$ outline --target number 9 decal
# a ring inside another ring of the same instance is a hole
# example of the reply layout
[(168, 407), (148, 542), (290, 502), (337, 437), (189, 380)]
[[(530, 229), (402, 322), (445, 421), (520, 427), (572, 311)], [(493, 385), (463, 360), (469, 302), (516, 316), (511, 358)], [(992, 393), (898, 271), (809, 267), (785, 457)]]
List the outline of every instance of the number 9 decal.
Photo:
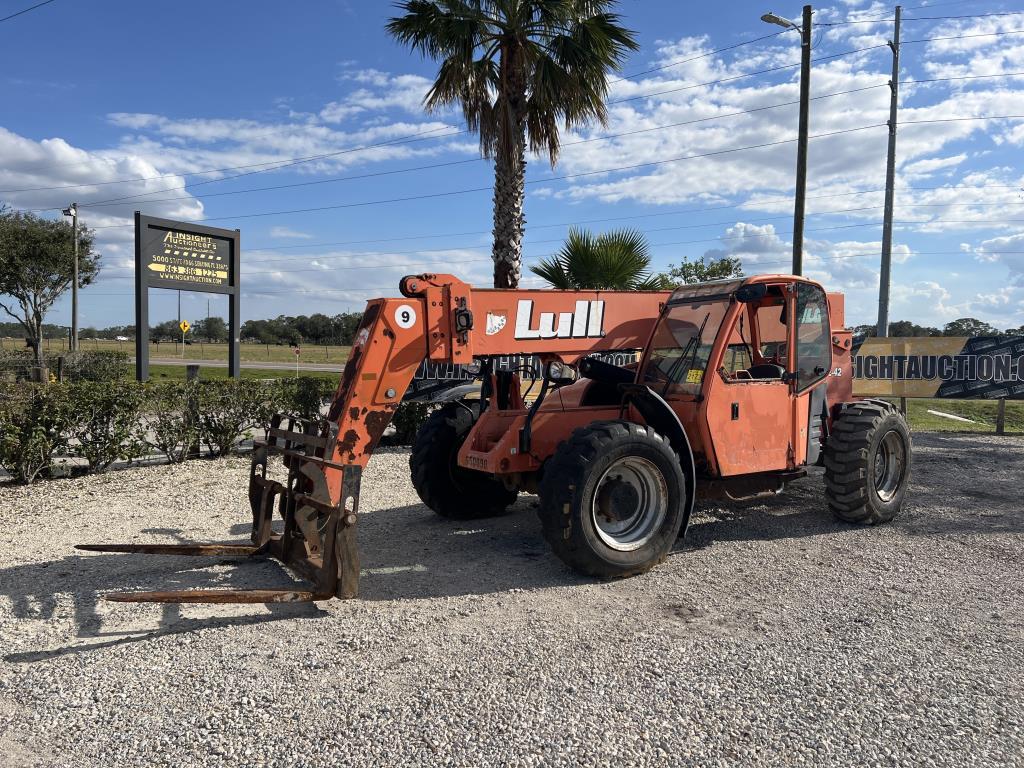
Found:
[(396, 323), (400, 328), (407, 329), (412, 327), (416, 322), (416, 311), (411, 305), (403, 304), (398, 307), (395, 311), (394, 318)]

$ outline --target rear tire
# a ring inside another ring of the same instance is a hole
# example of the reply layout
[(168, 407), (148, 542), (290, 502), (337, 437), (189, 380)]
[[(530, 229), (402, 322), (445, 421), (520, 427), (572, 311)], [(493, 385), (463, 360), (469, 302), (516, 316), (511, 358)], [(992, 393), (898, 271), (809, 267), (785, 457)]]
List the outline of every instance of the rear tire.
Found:
[(665, 438), (647, 426), (624, 421), (602, 421), (575, 430), (569, 439), (561, 443), (545, 467), (539, 490), (539, 515), (545, 537), (555, 554), (576, 571), (596, 577), (621, 577), (642, 573), (664, 560), (675, 542), (685, 516), (685, 480), (677, 456)]
[(826, 497), (830, 508), (836, 517), (847, 522), (874, 525), (892, 520), (901, 508), (910, 477), (912, 447), (910, 433), (905, 417), (894, 405), (880, 401), (854, 403), (845, 409), (836, 420), (824, 451)]
[(478, 403), (452, 402), (431, 414), (418, 431), (409, 462), (413, 484), (421, 500), (438, 515), (452, 520), (470, 520), (502, 514), (517, 498), (517, 491), (507, 489), (503, 483), (489, 475), (461, 467), (457, 463), (457, 455), (465, 439), (479, 415)]

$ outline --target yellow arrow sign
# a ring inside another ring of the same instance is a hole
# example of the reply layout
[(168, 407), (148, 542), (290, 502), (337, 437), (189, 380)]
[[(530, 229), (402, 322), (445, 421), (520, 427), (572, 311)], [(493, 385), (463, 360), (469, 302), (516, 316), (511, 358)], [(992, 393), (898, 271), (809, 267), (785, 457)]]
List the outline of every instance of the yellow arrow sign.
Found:
[(183, 333), (188, 333), (191, 327), (190, 323), (186, 320), (182, 320), (179, 325), (180, 328)]

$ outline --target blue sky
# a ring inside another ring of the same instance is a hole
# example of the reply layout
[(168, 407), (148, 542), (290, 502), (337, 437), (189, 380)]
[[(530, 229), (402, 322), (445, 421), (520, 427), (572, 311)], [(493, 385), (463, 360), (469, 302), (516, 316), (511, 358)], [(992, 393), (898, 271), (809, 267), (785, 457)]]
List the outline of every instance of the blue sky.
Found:
[[(390, 41), (383, 28), (394, 7), (386, 2), (328, 0), (287, 4), (262, 0), (144, 4), (122, 0), (59, 0), (0, 25), (0, 76), (6, 100), (0, 116), (0, 200), (20, 209), (53, 209), (78, 201), (85, 224), (95, 227), (105, 266), (100, 280), (81, 294), (82, 327), (132, 323), (132, 210), (242, 229), (244, 318), (357, 310), (372, 296), (395, 295), (401, 275), (426, 271), (453, 272), (480, 286), (490, 285), (491, 170), (455, 111), (426, 115), (419, 106), (436, 66)], [(787, 271), (790, 257), (796, 122), (798, 36), (758, 20), (767, 9), (796, 19), (801, 7), (748, 2), (695, 5), (663, 0), (622, 0), (619, 10), (642, 44), (611, 88), (610, 125), (563, 136), (565, 146), (556, 170), (540, 157), (529, 160), (526, 263), (557, 250), (571, 222), (597, 230), (630, 225), (648, 233), (657, 265), (726, 253), (740, 257), (748, 273)], [(903, 45), (899, 152), (892, 318), (939, 326), (960, 316), (980, 317), (1002, 329), (1024, 325), (1024, 119), (949, 120), (1024, 113), (1024, 76), (1024, 44), (1024, 16), (1021, 3), (939, 1), (906, 6), (903, 39), (952, 38)], [(805, 272), (846, 294), (848, 324), (875, 322), (889, 80), (889, 23), (839, 23), (892, 18), (891, 4), (838, 0), (816, 10), (812, 97), (811, 135), (842, 132), (810, 140)], [(154, 290), (150, 302), (153, 322), (176, 316), (176, 294)], [(184, 316), (197, 319), (207, 313), (207, 294), (184, 296)], [(28, 0), (0, 0), (0, 17), (31, 4)], [(48, 320), (67, 324), (70, 309), (63, 301)], [(711, 52), (776, 32), (777, 36), (717, 54)], [(210, 311), (224, 315), (227, 300), (216, 297)]]

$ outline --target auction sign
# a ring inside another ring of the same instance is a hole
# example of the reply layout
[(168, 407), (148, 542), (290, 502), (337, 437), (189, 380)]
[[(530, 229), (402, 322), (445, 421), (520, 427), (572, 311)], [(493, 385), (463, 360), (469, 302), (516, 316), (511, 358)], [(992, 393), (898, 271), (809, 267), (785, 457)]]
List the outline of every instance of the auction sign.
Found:
[(854, 394), (858, 396), (890, 396), (916, 398), (987, 399), (1024, 399), (1024, 337), (989, 337), (971, 338), (951, 337), (891, 338), (867, 338), (856, 352), (853, 360)]
[(240, 291), (239, 286), (240, 230), (227, 230), (145, 216), (135, 211), (136, 348), (136, 374), (139, 382), (149, 378), (149, 288), (221, 293), (229, 295), (229, 376), (238, 378), (240, 374), (239, 346), (240, 324)]

